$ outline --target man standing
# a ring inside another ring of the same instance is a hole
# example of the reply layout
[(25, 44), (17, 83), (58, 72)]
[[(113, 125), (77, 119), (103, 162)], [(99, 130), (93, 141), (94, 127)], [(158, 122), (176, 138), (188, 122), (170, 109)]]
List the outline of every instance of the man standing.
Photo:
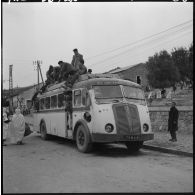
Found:
[(81, 62), (81, 61), (85, 61), (83, 59), (83, 55), (79, 54), (78, 50), (76, 49), (73, 50), (74, 53), (71, 64), (72, 64), (72, 65), (75, 69), (79, 69), (78, 65), (79, 66)]
[(176, 142), (177, 140), (176, 136), (176, 132), (178, 129), (178, 121), (179, 113), (176, 107), (175, 108), (176, 104), (175, 102), (172, 102), (172, 105), (169, 112), (168, 127), (168, 131), (170, 131), (171, 139), (168, 141), (171, 141)]

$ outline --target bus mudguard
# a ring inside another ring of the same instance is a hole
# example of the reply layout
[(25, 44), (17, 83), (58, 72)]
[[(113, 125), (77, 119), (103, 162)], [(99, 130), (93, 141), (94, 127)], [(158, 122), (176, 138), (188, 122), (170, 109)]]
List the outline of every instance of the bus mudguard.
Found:
[(87, 121), (85, 121), (81, 119), (79, 120), (78, 120), (74, 128), (73, 137), (74, 140), (76, 136), (76, 131), (79, 125), (83, 125), (86, 131), (88, 131), (88, 132), (90, 136), (90, 140), (93, 140), (91, 138), (91, 134), (86, 122)]

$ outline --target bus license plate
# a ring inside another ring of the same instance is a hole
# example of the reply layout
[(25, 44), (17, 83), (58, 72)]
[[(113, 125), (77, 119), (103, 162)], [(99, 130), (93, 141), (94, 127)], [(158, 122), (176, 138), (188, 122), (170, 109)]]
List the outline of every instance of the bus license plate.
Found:
[(125, 135), (124, 137), (129, 140), (139, 140), (140, 138), (140, 136), (138, 135)]

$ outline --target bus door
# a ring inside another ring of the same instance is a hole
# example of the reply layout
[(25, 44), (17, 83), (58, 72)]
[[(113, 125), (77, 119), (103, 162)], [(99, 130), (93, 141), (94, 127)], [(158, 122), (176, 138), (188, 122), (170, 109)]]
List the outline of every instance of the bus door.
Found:
[(39, 101), (37, 100), (33, 102), (33, 131), (39, 132), (40, 128), (39, 130), (39, 122), (38, 118), (39, 110)]
[(65, 118), (66, 114), (64, 110), (65, 110), (64, 99), (64, 95), (65, 94), (62, 93), (58, 94), (51, 96), (51, 110), (52, 110), (48, 116), (48, 118), (46, 119), (50, 120), (51, 133), (54, 135), (57, 135), (61, 137), (65, 137), (67, 136), (66, 131), (66, 123)]
[(90, 98), (88, 90), (84, 88), (79, 88), (81, 89), (77, 89), (73, 90), (73, 102), (72, 100), (73, 108), (72, 123), (73, 127), (74, 127), (77, 121), (81, 119), (83, 119), (83, 117), (85, 112), (90, 110)]
[(65, 94), (64, 98), (65, 102), (65, 125), (66, 133), (66, 137), (71, 138), (72, 138), (72, 91), (66, 91)]

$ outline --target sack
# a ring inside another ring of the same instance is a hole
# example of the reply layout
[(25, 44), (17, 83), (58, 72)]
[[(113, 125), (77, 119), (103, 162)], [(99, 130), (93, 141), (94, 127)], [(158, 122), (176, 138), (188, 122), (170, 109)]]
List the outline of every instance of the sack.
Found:
[(30, 126), (26, 123), (25, 124), (25, 131), (24, 136), (27, 136), (31, 134), (33, 132), (30, 130)]

